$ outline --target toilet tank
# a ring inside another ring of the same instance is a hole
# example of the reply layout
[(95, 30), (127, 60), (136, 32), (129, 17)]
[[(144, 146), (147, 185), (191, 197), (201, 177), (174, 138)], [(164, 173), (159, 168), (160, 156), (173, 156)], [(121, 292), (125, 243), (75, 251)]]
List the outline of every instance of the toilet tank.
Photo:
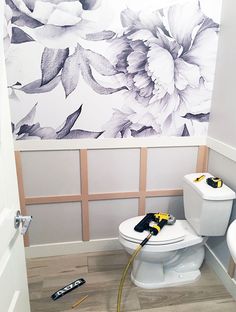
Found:
[[(210, 186), (206, 183), (206, 179), (214, 176), (208, 173), (195, 173), (184, 176), (183, 193), (184, 191), (184, 210), (186, 219), (199, 235), (204, 236), (221, 236), (225, 234), (228, 224), (235, 194), (231, 189), (224, 184), (221, 188), (214, 188)], [(195, 179), (201, 175), (205, 175), (205, 178), (198, 182), (194, 182)]]

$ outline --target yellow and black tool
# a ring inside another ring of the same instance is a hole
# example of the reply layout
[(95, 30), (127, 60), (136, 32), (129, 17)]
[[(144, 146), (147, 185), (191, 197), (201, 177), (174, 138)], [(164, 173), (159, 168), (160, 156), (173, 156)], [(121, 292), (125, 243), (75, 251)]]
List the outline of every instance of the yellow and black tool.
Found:
[(223, 180), (221, 178), (215, 177), (209, 177), (211, 178), (207, 178), (206, 183), (212, 187), (215, 188), (221, 188), (223, 185)]
[(194, 178), (194, 182), (199, 182), (203, 180), (204, 178), (205, 180), (205, 175), (202, 175), (200, 176), (195, 179)]
[(135, 231), (140, 232), (146, 231), (153, 232), (153, 235), (157, 235), (160, 231), (163, 226), (167, 224), (169, 224), (170, 225), (175, 223), (175, 217), (167, 213), (163, 213), (159, 212), (157, 213), (147, 213), (146, 215), (134, 228)]

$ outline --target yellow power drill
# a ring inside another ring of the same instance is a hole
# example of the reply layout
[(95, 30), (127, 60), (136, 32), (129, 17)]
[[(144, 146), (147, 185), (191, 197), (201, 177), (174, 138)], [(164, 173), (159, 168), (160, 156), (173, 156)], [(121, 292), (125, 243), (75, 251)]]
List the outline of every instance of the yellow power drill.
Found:
[(148, 231), (154, 235), (157, 235), (160, 231), (166, 224), (171, 225), (175, 223), (176, 219), (173, 215), (166, 213), (159, 212), (155, 213), (147, 213), (145, 217), (134, 227), (134, 230), (138, 232)]

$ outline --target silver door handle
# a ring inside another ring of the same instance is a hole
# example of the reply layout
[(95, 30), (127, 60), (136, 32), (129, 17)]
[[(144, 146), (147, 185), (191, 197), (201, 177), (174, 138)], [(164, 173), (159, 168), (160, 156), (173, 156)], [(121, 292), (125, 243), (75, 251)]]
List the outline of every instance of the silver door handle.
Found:
[(25, 235), (29, 228), (30, 224), (32, 220), (32, 216), (22, 216), (19, 210), (18, 210), (15, 217), (14, 221), (14, 225), (16, 229), (19, 228), (20, 224), (22, 224), (21, 234), (24, 235)]

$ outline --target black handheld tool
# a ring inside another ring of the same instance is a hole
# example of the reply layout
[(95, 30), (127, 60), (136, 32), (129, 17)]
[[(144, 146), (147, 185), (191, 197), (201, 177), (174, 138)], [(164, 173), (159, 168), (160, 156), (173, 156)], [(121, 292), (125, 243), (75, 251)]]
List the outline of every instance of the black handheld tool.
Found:
[(54, 293), (51, 297), (53, 300), (56, 300), (63, 296), (69, 292), (82, 285), (86, 282), (83, 278), (79, 278), (81, 279), (76, 280), (73, 282), (65, 286)]
[(159, 213), (148, 213), (134, 228), (134, 230), (138, 232), (142, 232), (146, 230), (150, 232), (154, 235), (157, 235), (164, 226), (164, 225), (169, 224), (174, 224), (176, 219), (175, 218), (175, 217), (171, 215), (166, 213), (162, 213), (158, 212)]

